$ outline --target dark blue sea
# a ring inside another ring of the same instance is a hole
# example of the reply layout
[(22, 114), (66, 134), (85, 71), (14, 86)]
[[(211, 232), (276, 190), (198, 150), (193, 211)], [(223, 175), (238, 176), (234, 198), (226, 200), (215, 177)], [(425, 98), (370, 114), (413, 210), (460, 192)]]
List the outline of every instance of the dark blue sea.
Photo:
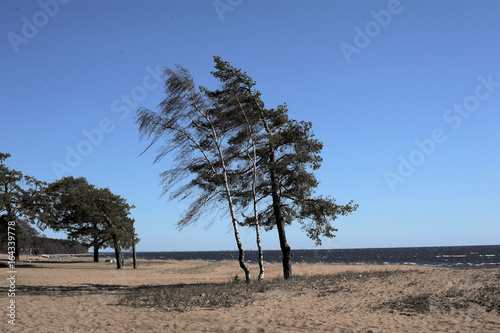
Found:
[[(500, 244), (490, 246), (464, 246), (442, 247), (421, 247), (387, 248), (343, 249), (292, 250), (292, 262), (297, 263), (313, 263), (347, 265), (375, 264), (398, 265), (419, 265), (439, 267), (464, 268), (489, 268), (500, 267)], [(208, 260), (212, 261), (231, 260), (238, 260), (238, 251), (208, 251), (206, 252), (138, 252), (137, 257), (142, 259), (171, 260)], [(281, 251), (277, 250), (264, 251), (264, 262), (282, 262)], [(256, 263), (258, 259), (257, 251), (245, 251), (245, 261)], [(127, 252), (126, 257), (132, 256)], [(113, 256), (108, 253), (103, 255)]]

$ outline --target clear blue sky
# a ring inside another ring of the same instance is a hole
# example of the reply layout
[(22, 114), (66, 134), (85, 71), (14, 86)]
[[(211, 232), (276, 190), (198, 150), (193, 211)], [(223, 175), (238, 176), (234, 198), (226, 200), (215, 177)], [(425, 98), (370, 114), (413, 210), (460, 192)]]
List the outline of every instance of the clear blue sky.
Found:
[[(211, 77), (214, 54), (241, 68), (254, 78), (268, 107), (286, 102), (294, 119), (311, 121), (317, 138), (324, 143), (322, 167), (317, 173), (320, 194), (331, 195), (341, 204), (353, 199), (360, 206), (357, 212), (334, 222), (339, 231), (334, 239), (324, 241), (322, 248), (344, 248), (500, 244), (500, 42), (499, 1), (225, 1), (101, 1), (55, 0), (25, 1), (4, 0), (0, 2), (1, 55), (0, 90), (1, 129), (0, 151), (11, 153), (8, 166), (49, 182), (66, 175), (83, 176), (98, 187), (108, 187), (137, 207), (132, 212), (141, 241), (139, 251), (231, 250), (236, 248), (228, 217), (222, 216), (207, 230), (209, 218), (179, 232), (174, 225), (187, 203), (169, 202), (161, 194), (159, 172), (169, 167), (168, 160), (153, 166), (154, 150), (139, 157), (147, 142), (140, 142), (133, 118), (138, 105), (155, 108), (164, 96), (157, 79), (157, 69), (179, 64), (189, 68), (197, 84), (214, 87), (216, 83)], [(298, 225), (287, 229), (291, 248), (315, 248)], [(277, 231), (264, 234), (264, 249), (279, 249)], [(256, 249), (253, 230), (241, 229), (245, 249)]]

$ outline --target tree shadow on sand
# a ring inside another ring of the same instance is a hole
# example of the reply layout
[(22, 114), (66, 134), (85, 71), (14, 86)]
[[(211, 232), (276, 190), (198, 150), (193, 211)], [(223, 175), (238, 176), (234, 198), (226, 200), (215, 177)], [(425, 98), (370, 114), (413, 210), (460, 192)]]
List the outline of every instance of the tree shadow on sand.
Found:
[[(75, 286), (34, 286), (16, 285), (16, 295), (45, 296), (63, 296), (67, 297), (87, 295), (111, 294), (129, 292), (140, 292), (143, 290), (148, 290), (154, 288), (172, 287), (170, 285), (144, 286), (132, 286), (116, 284), (98, 284), (86, 283)], [(9, 288), (4, 287), (0, 287), (0, 295), (7, 295)]]

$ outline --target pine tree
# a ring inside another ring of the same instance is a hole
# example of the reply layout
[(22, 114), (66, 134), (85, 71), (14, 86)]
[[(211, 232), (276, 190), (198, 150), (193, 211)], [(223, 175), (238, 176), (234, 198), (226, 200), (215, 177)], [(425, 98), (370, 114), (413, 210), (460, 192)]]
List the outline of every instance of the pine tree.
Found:
[(155, 159), (155, 164), (171, 153), (175, 152), (174, 167), (161, 173), (164, 195), (177, 184), (187, 179), (186, 183), (170, 193), (170, 199), (178, 199), (182, 200), (191, 197), (196, 197), (177, 225), (180, 229), (196, 221), (203, 213), (211, 211), (223, 202), (227, 205), (239, 254), (239, 263), (245, 274), (247, 283), (251, 280), (251, 273), (244, 259), (244, 249), (240, 238), (232, 189), (229, 178), (230, 174), (225, 148), (228, 136), (232, 130), (229, 120), (225, 118), (225, 114), (201, 91), (194, 86), (194, 82), (188, 70), (178, 65), (177, 70), (166, 69), (164, 74), (166, 78), (165, 87), (166, 98), (160, 103), (157, 112), (141, 107), (137, 112), (136, 120), (139, 125), (139, 131), (141, 138), (150, 140), (149, 148), (160, 140), (164, 140), (165, 144), (161, 148)]
[[(322, 160), (320, 153), (324, 144), (315, 139), (311, 129), (313, 124), (306, 122), (299, 122), (289, 118), (287, 106), (282, 104), (275, 109), (266, 109), (259, 91), (254, 88), (256, 82), (244, 72), (218, 57), (214, 57), (216, 70), (211, 73), (222, 83), (219, 90), (207, 92), (208, 96), (217, 100), (217, 104), (227, 114), (234, 114), (227, 126), (233, 128), (253, 128), (252, 133), (247, 132), (247, 138), (258, 153), (260, 175), (255, 178), (261, 180), (258, 186), (260, 199), (271, 197), (271, 203), (259, 213), (259, 218), (268, 230), (277, 228), (282, 252), (284, 279), (292, 277), (291, 250), (287, 241), (285, 226), (295, 220), (299, 221), (309, 237), (315, 241), (317, 245), (321, 245), (321, 237), (333, 237), (337, 229), (330, 224), (339, 216), (348, 215), (359, 207), (351, 201), (345, 205), (337, 205), (334, 199), (329, 197), (314, 196), (314, 190), (319, 184), (313, 172), (320, 167)], [(239, 132), (240, 137), (245, 137), (245, 130)], [(250, 224), (258, 219), (246, 220)], [(241, 142), (241, 138), (232, 142)]]
[(129, 205), (124, 198), (111, 192), (108, 188), (98, 188), (88, 183), (85, 178), (65, 177), (48, 185), (46, 193), (52, 203), (50, 214), (51, 225), (53, 229), (67, 231), (70, 238), (86, 242), (94, 247), (94, 261), (100, 247), (110, 246), (114, 248), (117, 265), (118, 269), (122, 268), (122, 248), (130, 248), (131, 240), (136, 235), (133, 226), (133, 219), (129, 218), (130, 211), (134, 206)]

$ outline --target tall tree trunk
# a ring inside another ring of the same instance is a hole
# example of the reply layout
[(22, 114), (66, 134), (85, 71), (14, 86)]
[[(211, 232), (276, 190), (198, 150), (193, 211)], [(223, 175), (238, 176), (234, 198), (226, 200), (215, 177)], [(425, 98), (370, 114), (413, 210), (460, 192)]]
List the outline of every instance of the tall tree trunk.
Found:
[(247, 283), (251, 282), (251, 273), (249, 267), (245, 264), (245, 258), (244, 249), (240, 237), (238, 227), (238, 223), (236, 217), (233, 204), (231, 192), (229, 186), (227, 175), (223, 159), (222, 158), (222, 153), (219, 147), (219, 152), (223, 166), (223, 170), (224, 181), (227, 197), (233, 228), (236, 241), (239, 253), (239, 263), (245, 274), (245, 280)]
[(256, 239), (258, 251), (258, 257), (259, 271), (258, 280), (261, 281), (264, 279), (264, 270), (263, 251), (261, 243), (260, 226), (258, 209), (257, 190), (256, 191), (257, 183), (257, 155), (255, 143), (255, 135), (254, 137), (252, 126), (238, 98), (237, 99), (242, 113), (246, 121), (247, 127), (248, 140), (252, 147), (252, 154), (248, 153), (248, 157), (250, 162), (252, 166), (252, 175), (253, 173), (252, 186), (253, 204), (255, 223), (256, 235)]
[(235, 213), (231, 190), (229, 186), (229, 182), (228, 178), (226, 165), (224, 156), (222, 150), (215, 127), (208, 117), (204, 116), (211, 124), (212, 138), (218, 150), (219, 160), (221, 164), (224, 180), (224, 184), (233, 227), (235, 237), (239, 253), (239, 263), (245, 274), (245, 279), (247, 283), (251, 282), (251, 273), (249, 267), (245, 264), (244, 251), (243, 246), (239, 235), (238, 224)]
[(275, 149), (271, 141), (273, 134), (267, 122), (267, 120), (263, 113), (263, 106), (258, 103), (255, 104), (261, 109), (260, 113), (262, 118), (261, 119), (265, 130), (269, 137), (269, 158), (272, 199), (273, 205), (273, 209), (280, 242), (280, 246), (282, 253), (282, 257), (284, 279), (288, 279), (292, 277), (291, 249), (287, 242), (285, 228), (285, 224), (281, 210), (281, 201), (275, 167)]
[(258, 280), (261, 281), (264, 279), (264, 270), (263, 251), (261, 243), (260, 227), (258, 209), (256, 189), (257, 179), (256, 159), (255, 154), (255, 145), (254, 147), (254, 155), (255, 159), (253, 161), (253, 169), (254, 167), (253, 176), (253, 183), (252, 187), (253, 197), (253, 203), (255, 222), (256, 235), (256, 239), (258, 250), (258, 255), (259, 271)]
[[(235, 236), (239, 252), (239, 263), (245, 274), (245, 281), (248, 283), (252, 282), (251, 281), (251, 273), (249, 268), (246, 264), (245, 261), (244, 250), (240, 239), (239, 234), (237, 229), (235, 229)], [(233, 225), (238, 222), (234, 221), (236, 222), (233, 222)]]
[(259, 271), (258, 280), (261, 281), (264, 279), (264, 268), (263, 251), (261, 243), (260, 229), (260, 225), (256, 223), (256, 238), (258, 250), (258, 255)]
[(135, 238), (136, 237), (134, 237), (132, 245), (133, 262), (133, 268), (135, 269), (137, 268), (136, 255)]
[[(120, 244), (118, 240), (118, 236), (116, 232), (116, 226), (114, 222), (102, 211), (98, 210), (105, 219), (108, 226), (108, 228), (112, 228), (111, 236), (115, 253), (115, 257), (117, 265), (117, 269), (121, 269), (122, 267), (122, 255), (121, 248)], [(94, 205), (95, 207), (95, 202)]]
[(251, 282), (251, 273), (249, 268), (245, 262), (245, 256), (243, 246), (240, 237), (238, 227), (238, 223), (235, 215), (233, 203), (232, 202), (231, 193), (227, 181), (226, 183), (226, 191), (227, 193), (229, 206), (233, 227), (235, 237), (239, 253), (239, 265), (243, 270), (245, 274), (245, 280), (247, 283)]
[(280, 246), (282, 251), (282, 255), (283, 269), (284, 279), (289, 279), (292, 275), (291, 250), (287, 242), (285, 228), (285, 224), (281, 210), (281, 200), (278, 191), (278, 186), (276, 177), (276, 173), (274, 169), (275, 156), (274, 155), (274, 150), (275, 149), (271, 148), (270, 155), (270, 165), (271, 169), (270, 172), (271, 184), (273, 207), (280, 243)]
[(93, 261), (95, 262), (99, 262), (99, 246), (97, 245), (93, 245), (94, 252), (93, 253)]
[(112, 236), (113, 244), (115, 252), (115, 256), (117, 265), (117, 269), (121, 269), (122, 267), (122, 259), (121, 248), (118, 241), (117, 236)]

